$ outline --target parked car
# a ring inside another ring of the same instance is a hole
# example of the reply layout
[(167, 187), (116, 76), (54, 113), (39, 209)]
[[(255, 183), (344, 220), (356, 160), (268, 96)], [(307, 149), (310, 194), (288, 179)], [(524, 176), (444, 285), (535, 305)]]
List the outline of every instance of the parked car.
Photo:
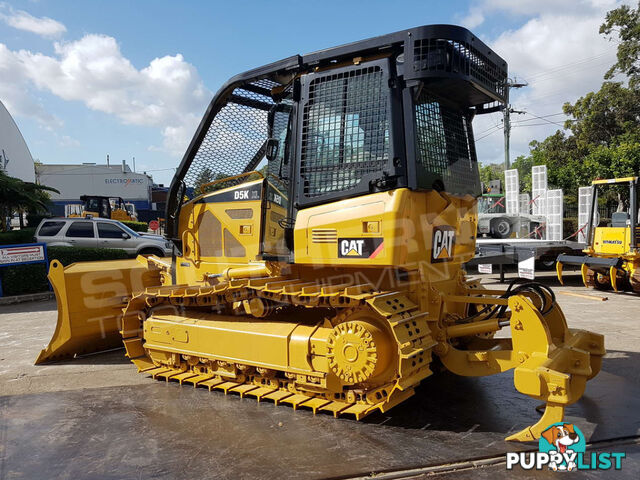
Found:
[(154, 255), (162, 257), (171, 255), (171, 244), (161, 236), (137, 233), (119, 221), (101, 218), (79, 218), (60, 218), (42, 219), (35, 233), (35, 241), (45, 243), (49, 246), (54, 246), (102, 248), (112, 248), (125, 250), (129, 254), (133, 256), (140, 255)]

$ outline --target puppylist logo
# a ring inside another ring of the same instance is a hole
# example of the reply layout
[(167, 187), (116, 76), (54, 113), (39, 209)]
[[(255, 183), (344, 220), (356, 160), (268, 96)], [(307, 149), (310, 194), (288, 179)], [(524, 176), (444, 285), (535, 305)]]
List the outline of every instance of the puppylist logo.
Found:
[(560, 422), (551, 425), (543, 431), (539, 441), (538, 452), (508, 452), (506, 458), (506, 470), (512, 470), (514, 466), (519, 466), (525, 470), (541, 470), (546, 466), (549, 470), (558, 471), (601, 470), (620, 470), (622, 466), (622, 460), (627, 455), (622, 452), (591, 452), (587, 455), (585, 437), (578, 427), (569, 423)]

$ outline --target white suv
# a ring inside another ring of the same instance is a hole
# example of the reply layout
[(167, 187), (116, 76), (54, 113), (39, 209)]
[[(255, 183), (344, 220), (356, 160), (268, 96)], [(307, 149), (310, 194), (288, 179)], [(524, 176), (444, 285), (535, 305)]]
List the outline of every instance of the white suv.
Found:
[(171, 244), (161, 236), (137, 233), (119, 221), (100, 218), (53, 218), (51, 219), (43, 219), (36, 230), (35, 241), (45, 243), (49, 246), (104, 248), (112, 248), (125, 250), (129, 255), (154, 255), (162, 257), (171, 256)]

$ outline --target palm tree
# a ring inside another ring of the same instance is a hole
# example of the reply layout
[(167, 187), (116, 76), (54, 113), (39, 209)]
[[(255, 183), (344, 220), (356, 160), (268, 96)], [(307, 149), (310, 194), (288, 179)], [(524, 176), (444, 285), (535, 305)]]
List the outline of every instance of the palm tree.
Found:
[(54, 188), (30, 182), (25, 182), (20, 179), (8, 176), (6, 173), (0, 170), (0, 216), (1, 214), (0, 228), (3, 232), (11, 228), (7, 223), (7, 218), (11, 216), (15, 211), (20, 212), (22, 219), (22, 213), (26, 211), (33, 213), (42, 213), (47, 211), (49, 203), (49, 196), (47, 192), (51, 192), (60, 193)]

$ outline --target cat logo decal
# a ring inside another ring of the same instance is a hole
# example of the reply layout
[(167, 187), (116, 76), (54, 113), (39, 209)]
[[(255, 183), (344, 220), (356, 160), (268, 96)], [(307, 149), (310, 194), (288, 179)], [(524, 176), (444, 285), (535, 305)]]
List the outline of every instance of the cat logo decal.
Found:
[(453, 258), (453, 252), (455, 244), (455, 231), (453, 227), (449, 226), (433, 226), (432, 249), (432, 255), (431, 259), (432, 263), (451, 261)]

